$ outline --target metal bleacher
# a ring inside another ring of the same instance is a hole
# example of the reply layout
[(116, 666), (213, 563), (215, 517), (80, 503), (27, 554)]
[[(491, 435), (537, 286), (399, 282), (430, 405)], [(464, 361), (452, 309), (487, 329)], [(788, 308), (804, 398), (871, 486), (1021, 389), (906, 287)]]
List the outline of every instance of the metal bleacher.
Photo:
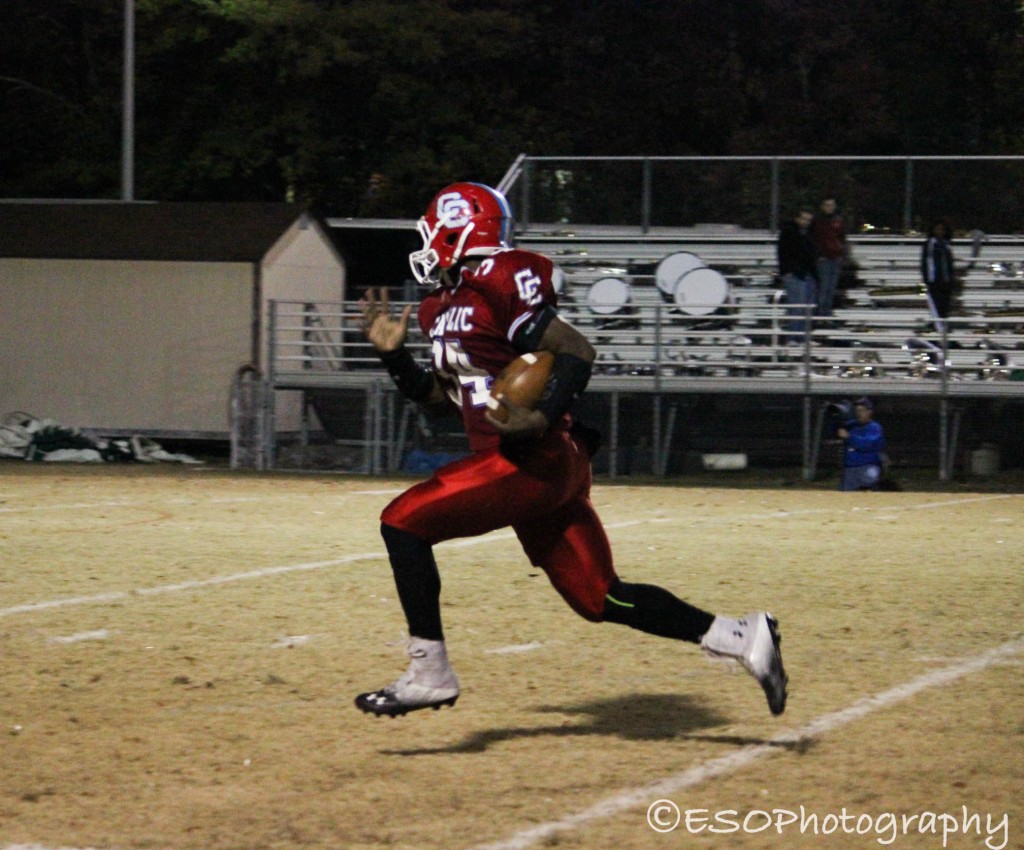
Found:
[[(595, 386), (643, 385), (631, 379), (644, 378), (652, 391), (693, 391), (708, 385), (716, 390), (801, 392), (819, 396), (848, 391), (851, 377), (870, 381), (864, 391), (961, 395), (1018, 394), (1024, 386), (1009, 386), (1011, 373), (1024, 365), (1024, 242), (992, 238), (974, 261), (958, 260), (963, 282), (958, 311), (944, 323), (933, 316), (919, 276), (920, 239), (853, 237), (847, 273), (833, 317), (806, 316), (813, 329), (807, 338), (788, 329), (789, 310), (776, 278), (775, 240), (770, 234), (722, 235), (694, 228), (685, 240), (656, 232), (625, 244), (601, 233), (544, 231), (522, 234), (519, 244), (551, 255), (565, 275), (562, 312), (588, 334), (599, 350)], [(657, 264), (676, 251), (690, 252), (728, 281), (728, 298), (721, 303), (677, 306), (654, 284)], [(628, 286), (629, 302), (619, 311), (602, 316), (585, 297), (596, 281), (611, 277)], [(1003, 371), (988, 369), (996, 354), (1005, 359)], [(970, 255), (970, 244), (954, 246), (958, 258)], [(921, 383), (922, 375), (941, 380)]]
[[(783, 396), (802, 399), (804, 476), (813, 477), (821, 431), (821, 409), (827, 400), (860, 395), (933, 398), (940, 421), (940, 477), (948, 477), (955, 454), (959, 405), (973, 399), (1024, 399), (1024, 239), (988, 236), (979, 253), (969, 239), (953, 244), (962, 285), (955, 313), (943, 322), (931, 313), (918, 270), (922, 238), (862, 235), (850, 238), (850, 256), (832, 317), (814, 317), (811, 305), (786, 305), (776, 277), (775, 236), (768, 232), (719, 227), (638, 230), (612, 227), (572, 228), (535, 224), (517, 236), (519, 246), (551, 256), (560, 272), (560, 313), (590, 338), (599, 353), (588, 392), (607, 401), (611, 476), (615, 476), (621, 397), (642, 395), (650, 399), (651, 473), (663, 475), (673, 436), (675, 400), (693, 394)], [(347, 391), (360, 398), (352, 442), (363, 450), (362, 471), (374, 473), (396, 469), (416, 415), (402, 404), (362, 335), (357, 303), (313, 304), (278, 302), (271, 304), (265, 465), (274, 464), (273, 401), (276, 390), (299, 390), (314, 400), (325, 391)], [(678, 253), (691, 254), (725, 281), (725, 297), (706, 304), (671, 297), (658, 282), (659, 264)], [(604, 305), (592, 295), (596, 284), (611, 279), (615, 300)], [(414, 332), (409, 344), (419, 356), (428, 357), (428, 342)], [(791, 328), (793, 319), (806, 321), (811, 330), (805, 335)]]

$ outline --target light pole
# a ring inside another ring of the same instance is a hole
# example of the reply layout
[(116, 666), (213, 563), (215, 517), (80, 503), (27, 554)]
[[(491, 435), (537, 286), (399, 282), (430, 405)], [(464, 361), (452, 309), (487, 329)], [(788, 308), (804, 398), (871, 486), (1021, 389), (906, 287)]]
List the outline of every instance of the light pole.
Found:
[(122, 144), (121, 200), (127, 202), (134, 200), (134, 75), (135, 55), (134, 0), (125, 0), (124, 9), (123, 87)]

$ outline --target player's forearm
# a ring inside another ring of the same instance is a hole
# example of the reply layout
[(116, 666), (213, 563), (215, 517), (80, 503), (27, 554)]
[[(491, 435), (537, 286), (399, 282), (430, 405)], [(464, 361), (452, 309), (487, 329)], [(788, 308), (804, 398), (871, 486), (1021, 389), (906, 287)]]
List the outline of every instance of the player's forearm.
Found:
[[(549, 348), (555, 355), (553, 367), (544, 393), (536, 409), (543, 414), (549, 422), (555, 422), (571, 409), (588, 385), (596, 353), (589, 341), (570, 326), (564, 325), (572, 332), (557, 335), (553, 345)], [(549, 335), (545, 334), (545, 342)]]
[(443, 400), (443, 392), (434, 373), (416, 362), (407, 348), (403, 345), (392, 351), (377, 351), (378, 355), (398, 389), (407, 398), (418, 403), (431, 404)]
[(596, 351), (587, 338), (570, 324), (560, 318), (556, 318), (547, 328), (540, 342), (539, 349), (549, 351), (556, 355), (565, 354), (574, 356), (588, 363), (593, 363), (596, 358)]
[(551, 322), (541, 341), (541, 349), (551, 351), (555, 356), (555, 361), (543, 396), (536, 409), (552, 423), (556, 421), (573, 406), (588, 384), (596, 352), (592, 345), (579, 331), (563, 320), (559, 319)]

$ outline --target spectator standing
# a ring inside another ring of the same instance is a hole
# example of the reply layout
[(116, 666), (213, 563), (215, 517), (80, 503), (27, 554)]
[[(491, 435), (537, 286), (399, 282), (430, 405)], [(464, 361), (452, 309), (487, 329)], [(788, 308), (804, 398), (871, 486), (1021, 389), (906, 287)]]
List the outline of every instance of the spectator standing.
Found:
[(921, 271), (923, 280), (926, 286), (934, 313), (940, 319), (947, 318), (951, 308), (955, 279), (953, 255), (950, 243), (952, 238), (952, 228), (948, 221), (940, 220), (933, 225), (928, 238), (922, 247), (921, 262)]
[[(817, 305), (817, 253), (810, 229), (814, 214), (808, 209), (804, 208), (799, 210), (793, 219), (782, 226), (778, 238), (777, 249), (779, 272), (785, 289), (787, 303), (791, 305), (788, 312), (792, 318), (788, 324), (788, 330), (796, 334), (804, 335), (807, 331), (804, 304)], [(790, 342), (799, 342), (799, 339), (793, 338)]]
[(831, 316), (835, 297), (846, 252), (846, 234), (844, 221), (838, 210), (836, 198), (827, 195), (821, 202), (819, 212), (815, 215), (812, 225), (812, 231), (817, 254), (816, 268), (818, 286), (816, 315), (821, 316)]
[(839, 489), (843, 491), (853, 491), (876, 488), (881, 479), (884, 462), (885, 437), (882, 426), (873, 419), (873, 403), (869, 398), (863, 397), (856, 400), (853, 410), (854, 418), (845, 420), (838, 428), (836, 434), (844, 443), (843, 472)]

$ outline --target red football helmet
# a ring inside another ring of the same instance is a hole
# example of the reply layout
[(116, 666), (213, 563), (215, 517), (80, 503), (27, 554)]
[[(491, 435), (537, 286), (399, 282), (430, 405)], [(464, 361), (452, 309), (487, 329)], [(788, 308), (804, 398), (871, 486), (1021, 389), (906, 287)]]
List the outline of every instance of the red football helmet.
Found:
[(510, 207), (502, 193), (485, 185), (471, 182), (460, 182), (448, 186), (435, 196), (424, 215), (416, 224), (423, 241), (423, 248), (409, 255), (412, 272), (420, 284), (436, 285), (440, 280), (435, 274), (438, 268), (449, 269), (463, 259), (476, 256), (487, 256), (509, 247), (513, 223)]

